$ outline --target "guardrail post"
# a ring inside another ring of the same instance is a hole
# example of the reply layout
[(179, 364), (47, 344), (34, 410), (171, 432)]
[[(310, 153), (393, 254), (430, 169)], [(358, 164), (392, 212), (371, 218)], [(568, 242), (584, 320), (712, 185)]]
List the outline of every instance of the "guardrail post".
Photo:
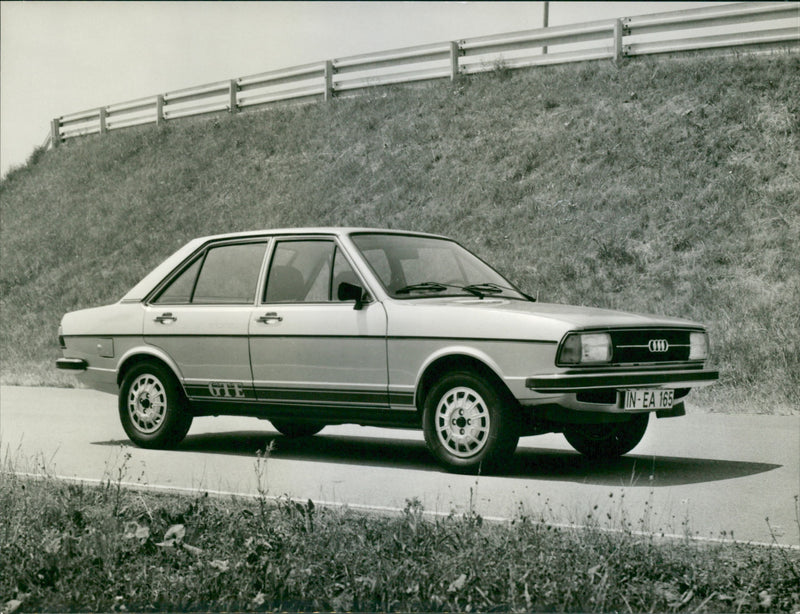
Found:
[(229, 110), (232, 115), (238, 112), (237, 95), (238, 89), (239, 89), (237, 81), (234, 79), (230, 80), (229, 89)]
[(157, 95), (156, 100), (156, 124), (159, 125), (163, 124), (166, 120), (164, 113), (164, 95)]
[(623, 27), (623, 23), (621, 19), (616, 19), (614, 25), (614, 55), (613, 57), (615, 65), (620, 66), (623, 59), (623, 48), (622, 41), (624, 28)]
[(61, 144), (60, 125), (60, 118), (54, 118), (51, 122), (51, 136), (50, 140), (53, 146), (53, 147), (57, 147)]
[[(547, 29), (549, 26), (549, 1), (545, 1), (543, 9), (543, 28)], [(548, 46), (545, 44), (542, 48), (542, 54), (545, 55), (548, 53)]]
[(334, 95), (333, 81), (334, 69), (333, 62), (329, 60), (325, 62), (324, 73), (325, 86), (324, 95), (324, 100), (328, 101), (332, 99)]
[(455, 81), (459, 74), (459, 68), (460, 46), (458, 42), (450, 42), (450, 77), (451, 81)]
[(100, 134), (106, 134), (108, 130), (107, 125), (107, 108), (103, 107), (99, 109), (99, 124)]

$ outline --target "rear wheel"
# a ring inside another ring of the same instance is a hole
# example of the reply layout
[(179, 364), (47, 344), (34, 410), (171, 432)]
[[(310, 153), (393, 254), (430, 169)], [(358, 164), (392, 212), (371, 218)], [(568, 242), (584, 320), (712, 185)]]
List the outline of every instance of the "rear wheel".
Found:
[(471, 473), (496, 469), (511, 457), (518, 443), (519, 433), (514, 421), (509, 402), (503, 394), (482, 378), (471, 372), (453, 372), (442, 377), (431, 389), (425, 400), (423, 419), (423, 426), (426, 443), (439, 462), (452, 471), (463, 473)]
[(314, 435), (321, 431), (325, 425), (323, 425), (312, 423), (299, 423), (276, 420), (271, 420), (273, 427), (286, 437), (295, 438), (310, 436)]
[(648, 425), (649, 413), (633, 414), (628, 421), (612, 423), (571, 425), (565, 428), (564, 435), (570, 445), (582, 454), (588, 457), (600, 459), (612, 459), (625, 454), (631, 450), (641, 441)]
[(152, 362), (144, 362), (133, 366), (123, 378), (119, 398), (119, 413), (122, 425), (127, 435), (136, 445), (146, 448), (171, 448), (179, 444), (185, 437), (192, 423), (192, 416), (188, 411), (179, 383), (172, 373), (165, 366)]

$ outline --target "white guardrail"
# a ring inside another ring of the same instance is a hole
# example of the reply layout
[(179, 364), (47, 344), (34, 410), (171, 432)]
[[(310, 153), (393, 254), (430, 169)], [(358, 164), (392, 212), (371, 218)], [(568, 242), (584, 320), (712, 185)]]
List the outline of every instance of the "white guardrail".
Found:
[(455, 80), (458, 76), (490, 71), (499, 66), (509, 69), (603, 59), (619, 62), (626, 57), (705, 50), (742, 50), (750, 52), (792, 50), (800, 48), (800, 2), (741, 2), (700, 8), (523, 31), (405, 48), (335, 59), (207, 84), (66, 115), (53, 119), (45, 144), (55, 146), (67, 139), (145, 124), (161, 124), (169, 120), (221, 112), (235, 113), (287, 101), (328, 100), (335, 96), (371, 87), (443, 79)]

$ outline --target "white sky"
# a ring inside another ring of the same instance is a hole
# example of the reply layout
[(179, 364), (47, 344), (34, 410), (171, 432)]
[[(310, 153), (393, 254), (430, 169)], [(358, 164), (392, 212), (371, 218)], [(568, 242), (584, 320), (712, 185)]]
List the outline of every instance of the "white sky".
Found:
[[(328, 59), (395, 48), (542, 27), (543, 2), (158, 2), (29, 2), (1, 0), (0, 8), (0, 170), (4, 176), (9, 168), (23, 164), (34, 148), (45, 140), (52, 117), (183, 88)], [(709, 4), (681, 2), (550, 2), (550, 26), (689, 8)]]

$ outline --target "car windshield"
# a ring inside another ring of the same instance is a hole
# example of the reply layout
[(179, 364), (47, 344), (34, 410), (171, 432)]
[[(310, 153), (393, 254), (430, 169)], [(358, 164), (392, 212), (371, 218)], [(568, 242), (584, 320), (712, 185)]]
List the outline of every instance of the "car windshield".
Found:
[(525, 300), (530, 299), (511, 285), (506, 279), (477, 257), (453, 241), (431, 237), (373, 233), (352, 235), (352, 239), (377, 276), (388, 293), (396, 299), (447, 296), (501, 296), (514, 299)]

